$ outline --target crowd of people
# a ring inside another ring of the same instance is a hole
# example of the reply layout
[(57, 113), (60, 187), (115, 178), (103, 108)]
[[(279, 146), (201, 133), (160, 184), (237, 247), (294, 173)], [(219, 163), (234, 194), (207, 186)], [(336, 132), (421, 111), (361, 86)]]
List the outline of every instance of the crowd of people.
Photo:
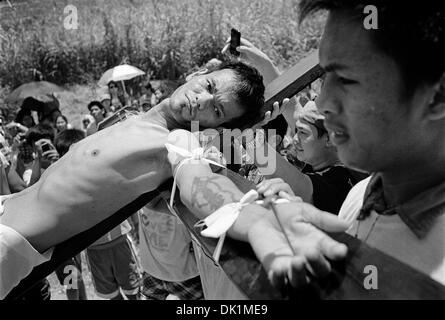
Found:
[[(242, 200), (244, 195), (226, 176), (213, 172), (206, 161), (178, 154), (165, 143), (193, 152), (202, 142), (189, 132), (191, 121), (199, 121), (200, 128), (257, 129), (249, 141), (242, 135), (230, 145), (241, 161), (235, 164), (220, 151), (212, 159), (237, 172), (255, 184), (260, 197), (285, 199), (288, 203), (277, 205), (278, 218), (266, 207), (253, 202), (245, 205), (227, 232), (228, 236), (249, 243), (275, 286), (301, 285), (307, 282), (306, 273), (322, 278), (331, 271), (330, 261), (345, 258), (347, 247), (331, 238), (325, 232), (346, 232), (423, 273), (439, 283), (445, 284), (445, 205), (444, 201), (445, 67), (443, 61), (445, 33), (441, 28), (428, 29), (426, 25), (445, 22), (443, 7), (408, 8), (408, 15), (401, 17), (395, 3), (383, 3), (383, 22), (377, 36), (361, 26), (361, 9), (367, 3), (360, 1), (313, 1), (300, 2), (302, 19), (317, 10), (328, 10), (329, 14), (320, 47), (320, 65), (326, 72), (320, 84), (308, 87), (295, 97), (274, 103), (272, 111), (263, 109), (265, 87), (282, 74), (270, 58), (248, 40), (241, 38), (238, 58), (231, 57), (228, 62), (213, 60), (188, 76), (187, 81), (166, 98), (146, 81), (137, 100), (124, 93), (116, 82), (109, 82), (107, 92), (88, 104), (89, 114), (82, 119), (83, 130), (72, 129), (63, 114), (55, 115), (53, 123), (39, 123), (29, 114), (22, 114), (14, 122), (2, 123), (2, 194), (15, 194), (4, 199), (4, 210), (0, 221), (5, 235), (26, 247), (31, 258), (13, 272), (12, 262), (16, 254), (6, 246), (2, 272), (18, 275), (0, 288), (3, 296), (36, 265), (48, 260), (53, 246), (96, 224), (144, 193), (156, 189), (169, 178), (174, 177), (183, 203), (200, 219), (204, 219), (221, 207)], [(106, 299), (215, 299), (237, 299), (239, 292), (206, 255), (171, 209), (168, 191), (160, 194), (127, 220), (103, 236), (85, 250), (96, 293)], [(64, 271), (68, 265), (77, 270), (77, 290), (66, 290), (69, 299), (86, 299), (79, 256), (70, 259), (56, 271), (60, 282), (65, 284)], [(139, 112), (120, 123), (99, 131), (97, 125), (124, 107)], [(35, 291), (25, 299), (49, 299), (46, 280)], [(258, 153), (274, 158), (275, 168), (271, 173), (266, 163), (258, 162)]]
[[(14, 118), (1, 115), (1, 126), (0, 130), (2, 185), (1, 196), (21, 191), (35, 184), (47, 168), (68, 152), (71, 146), (84, 138), (93, 134), (98, 130), (98, 124), (123, 108), (129, 111), (147, 112), (164, 97), (162, 86), (155, 90), (148, 79), (139, 83), (140, 90), (137, 95), (124, 94), (118, 82), (110, 81), (107, 87), (102, 89), (97, 99), (90, 102), (85, 108), (88, 112), (82, 116), (81, 128), (75, 128), (66, 117), (57, 109), (45, 116), (31, 111), (32, 107), (24, 107), (25, 101)], [(140, 299), (141, 273), (135, 252), (135, 244), (139, 243), (137, 213), (133, 217), (103, 236), (88, 248), (85, 255), (97, 295), (106, 299), (123, 299), (123, 294), (128, 299)], [(82, 259), (80, 254), (64, 262), (55, 272), (57, 278), (65, 290), (68, 300), (87, 300), (87, 295), (82, 275)], [(50, 300), (49, 282), (45, 279), (41, 281), (22, 298), (26, 300)], [(75, 281), (71, 280), (73, 269), (75, 273)], [(133, 242), (129, 242), (129, 235)], [(25, 103), (30, 104), (29, 99)]]

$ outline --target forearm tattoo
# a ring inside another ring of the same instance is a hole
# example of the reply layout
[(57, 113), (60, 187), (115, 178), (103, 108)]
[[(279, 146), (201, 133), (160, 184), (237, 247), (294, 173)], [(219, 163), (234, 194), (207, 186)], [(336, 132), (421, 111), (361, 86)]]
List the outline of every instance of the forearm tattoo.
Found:
[(228, 188), (222, 186), (218, 183), (222, 177), (216, 176), (210, 177), (195, 177), (192, 183), (191, 194), (191, 204), (194, 209), (207, 213), (211, 213), (218, 209), (225, 204), (240, 201), (233, 190), (228, 190)]

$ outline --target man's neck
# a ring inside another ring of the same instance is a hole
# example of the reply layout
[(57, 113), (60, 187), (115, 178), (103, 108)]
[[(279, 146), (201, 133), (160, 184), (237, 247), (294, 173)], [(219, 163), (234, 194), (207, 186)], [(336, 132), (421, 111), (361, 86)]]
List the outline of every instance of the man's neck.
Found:
[(183, 127), (177, 122), (171, 114), (169, 108), (170, 101), (169, 98), (163, 100), (158, 104), (148, 111), (147, 114), (150, 118), (150, 119), (160, 123), (163, 126), (170, 130), (181, 128)]
[(414, 164), (408, 168), (400, 168), (396, 171), (386, 172), (381, 172), (384, 193), (386, 202), (392, 206), (402, 204), (419, 194), (427, 190), (444, 182), (445, 180), (445, 159), (442, 158), (441, 161), (431, 159), (427, 162), (420, 164)]

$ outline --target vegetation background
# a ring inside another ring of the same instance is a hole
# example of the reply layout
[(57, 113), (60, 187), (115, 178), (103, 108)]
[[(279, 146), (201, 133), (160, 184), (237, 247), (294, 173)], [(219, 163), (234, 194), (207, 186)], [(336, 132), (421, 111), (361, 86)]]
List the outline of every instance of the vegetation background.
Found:
[[(225, 59), (220, 52), (229, 36), (232, 27), (238, 29), (244, 37), (262, 49), (283, 71), (317, 47), (322, 30), (323, 14), (307, 19), (300, 27), (298, 23), (298, 0), (9, 0), (13, 7), (6, 1), (0, 1), (0, 108), (7, 108), (3, 100), (13, 88), (32, 80), (32, 69), (38, 69), (47, 81), (53, 82), (64, 87), (66, 91), (58, 95), (62, 111), (75, 127), (80, 127), (81, 115), (87, 113), (86, 104), (97, 97), (97, 81), (106, 70), (122, 63), (131, 64), (152, 75), (152, 79), (164, 79), (182, 81), (186, 75), (213, 58)], [(64, 21), (67, 15), (63, 11), (68, 4), (77, 7), (78, 30), (68, 30), (64, 28)], [(52, 299), (66, 299), (64, 291), (53, 274), (49, 277), (52, 288)], [(84, 263), (83, 268), (89, 299), (98, 299), (94, 292), (89, 274)]]
[[(0, 2), (0, 108), (5, 96), (14, 88), (21, 84), (32, 80), (32, 72), (34, 68), (42, 72), (45, 80), (64, 86), (68, 91), (61, 95), (62, 111), (76, 123), (86, 111), (86, 104), (96, 96), (96, 82), (107, 69), (122, 63), (128, 63), (152, 74), (153, 79), (183, 80), (186, 74), (215, 57), (223, 59), (220, 52), (233, 26), (242, 32), (242, 36), (250, 40), (272, 58), (283, 70), (292, 65), (316, 47), (321, 34), (322, 15), (315, 16), (298, 26), (298, 0), (86, 0), (11, 0), (12, 8), (4, 1)], [(73, 5), (77, 8), (78, 30), (64, 29), (64, 10), (67, 5)]]

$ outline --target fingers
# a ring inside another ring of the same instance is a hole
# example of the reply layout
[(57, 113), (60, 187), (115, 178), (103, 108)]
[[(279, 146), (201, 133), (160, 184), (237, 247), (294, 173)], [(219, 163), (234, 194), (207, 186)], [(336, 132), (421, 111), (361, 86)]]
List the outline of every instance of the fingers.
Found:
[(301, 213), (304, 221), (310, 223), (320, 229), (329, 232), (344, 232), (350, 227), (350, 223), (344, 220), (338, 218), (338, 216), (318, 209), (311, 205), (307, 204), (302, 204)]
[(242, 37), (240, 39), (240, 43), (242, 46), (251, 47), (255, 48), (255, 46), (248, 40)]
[(280, 108), (280, 104), (277, 102), (276, 101), (273, 105), (273, 113), (272, 111), (273, 118), (275, 118), (281, 113)]
[(54, 150), (49, 150), (42, 153), (42, 157), (46, 158), (50, 160), (54, 161), (59, 159), (59, 155), (57, 151), (53, 149)]
[(297, 256), (292, 258), (291, 263), (290, 270), (288, 270), (288, 274), (290, 282), (291, 285), (296, 288), (305, 286), (308, 282), (305, 269), (305, 260), (301, 257), (297, 257)]
[(263, 193), (265, 197), (271, 196), (277, 194), (279, 194), (279, 192), (283, 192), (283, 191), (288, 194), (292, 194), (293, 196), (293, 192), (288, 184), (284, 182), (280, 183), (277, 183), (272, 185)]
[(345, 258), (348, 250), (346, 245), (342, 243), (336, 241), (326, 235), (322, 239), (320, 245), (321, 250), (322, 254), (326, 256), (328, 259), (336, 261)]
[(261, 126), (265, 125), (266, 124), (270, 121), (272, 120), (271, 115), (272, 115), (271, 111), (267, 111), (265, 114), (264, 118), (261, 122)]
[(325, 257), (322, 252), (318, 247), (313, 247), (312, 249), (307, 252), (306, 252), (305, 256), (307, 261), (307, 268), (310, 272), (310, 273), (319, 278), (321, 278), (325, 277), (331, 272), (331, 268), (330, 264)]
[(250, 47), (244, 46), (238, 46), (236, 49), (238, 52), (247, 54), (252, 53), (253, 53), (252, 49)]
[[(224, 54), (226, 53), (230, 46), (230, 43), (228, 44), (226, 44), (222, 50), (221, 53)], [(229, 42), (230, 42), (230, 38), (229, 37)]]
[(299, 217), (299, 221), (302, 221), (311, 224), (319, 229), (329, 232), (343, 232), (349, 229), (351, 223), (345, 220), (341, 219), (337, 216), (331, 213), (324, 211), (318, 209), (312, 205), (304, 202), (300, 203), (291, 203), (283, 204), (279, 205), (279, 210), (283, 216), (283, 218), (288, 215), (292, 215), (295, 217)]
[(288, 200), (292, 202), (303, 202), (302, 198), (297, 196), (294, 196), (292, 190), (292, 194), (290, 194), (284, 191), (280, 191), (278, 194), (280, 198), (282, 198)]
[[(274, 195), (281, 195), (279, 194), (281, 191), (284, 196), (283, 198), (291, 198), (291, 196), (294, 196), (294, 193), (288, 184), (283, 181), (282, 179), (278, 178), (273, 178), (275, 179), (265, 180), (258, 185), (257, 187), (257, 191), (267, 197)], [(295, 199), (291, 200), (289, 201), (295, 201)]]
[(285, 107), (289, 102), (291, 100), (289, 98), (285, 98), (282, 102), (281, 104), (281, 108)]
[(289, 285), (296, 288), (304, 286), (308, 283), (308, 279), (306, 273), (306, 261), (303, 257), (299, 256), (295, 256), (291, 257), (278, 257), (273, 263), (268, 273), (269, 280), (276, 289), (282, 290)]
[(272, 185), (278, 183), (280, 183), (285, 182), (280, 178), (274, 178), (270, 179), (266, 179), (264, 180), (259, 184), (257, 186), (257, 191), (260, 193), (264, 192), (266, 190)]

